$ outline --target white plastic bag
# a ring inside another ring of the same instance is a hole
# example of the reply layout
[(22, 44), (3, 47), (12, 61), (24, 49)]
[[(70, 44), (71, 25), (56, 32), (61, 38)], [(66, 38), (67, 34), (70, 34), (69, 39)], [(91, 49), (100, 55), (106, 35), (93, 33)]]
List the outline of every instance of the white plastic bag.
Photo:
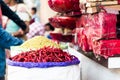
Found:
[(80, 80), (80, 69), (79, 65), (72, 65), (74, 66), (60, 67), (46, 68), (30, 68), (32, 69), (24, 68), (20, 67), (8, 66), (8, 80)]

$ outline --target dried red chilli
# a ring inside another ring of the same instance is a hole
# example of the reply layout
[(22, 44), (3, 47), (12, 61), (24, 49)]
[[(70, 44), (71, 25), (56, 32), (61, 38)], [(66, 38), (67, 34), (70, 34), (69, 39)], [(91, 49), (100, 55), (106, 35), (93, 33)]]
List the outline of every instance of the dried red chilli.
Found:
[(11, 58), (11, 60), (19, 62), (63, 62), (70, 61), (75, 57), (71, 55), (66, 52), (65, 52), (62, 50), (57, 48), (45, 47), (43, 48), (42, 48), (38, 50), (32, 50), (27, 52), (23, 52), (18, 55), (15, 56)]

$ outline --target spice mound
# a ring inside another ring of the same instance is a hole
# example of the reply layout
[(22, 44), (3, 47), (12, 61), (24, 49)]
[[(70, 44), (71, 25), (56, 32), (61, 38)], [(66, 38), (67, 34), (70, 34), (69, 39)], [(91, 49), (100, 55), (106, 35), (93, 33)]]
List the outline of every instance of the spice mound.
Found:
[(36, 49), (34, 50), (46, 47), (50, 47), (59, 48), (60, 47), (59, 44), (56, 43), (51, 40), (48, 39), (42, 36), (37, 36), (33, 38), (28, 40), (25, 42), (20, 46), (21, 48), (30, 49)]
[(62, 62), (71, 61), (75, 58), (77, 58), (75, 56), (68, 54), (70, 53), (65, 52), (59, 48), (58, 48), (45, 47), (37, 50), (33, 50), (25, 52), (23, 52), (11, 58), (12, 61), (21, 62), (36, 62), (34, 63), (43, 62)]

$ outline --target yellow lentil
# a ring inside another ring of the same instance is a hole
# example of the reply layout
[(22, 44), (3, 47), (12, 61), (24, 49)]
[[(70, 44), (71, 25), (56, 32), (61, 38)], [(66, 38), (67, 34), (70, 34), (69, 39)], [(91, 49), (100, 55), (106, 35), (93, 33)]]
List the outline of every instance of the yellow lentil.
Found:
[(39, 49), (44, 47), (48, 47), (49, 46), (55, 48), (60, 48), (59, 44), (56, 43), (51, 40), (48, 39), (42, 36), (37, 36), (33, 38), (28, 40), (25, 42), (20, 46), (21, 48), (30, 49)]

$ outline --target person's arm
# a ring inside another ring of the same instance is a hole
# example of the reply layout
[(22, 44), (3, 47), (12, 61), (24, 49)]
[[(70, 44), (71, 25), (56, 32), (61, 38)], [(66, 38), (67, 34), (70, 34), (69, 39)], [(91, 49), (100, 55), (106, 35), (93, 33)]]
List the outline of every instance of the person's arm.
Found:
[(27, 26), (26, 25), (13, 11), (1, 0), (0, 1), (2, 12), (2, 14), (6, 16), (10, 19), (12, 20), (18, 25), (22, 28), (22, 30), (26, 31)]
[(20, 39), (16, 38), (12, 36), (8, 33), (2, 28), (0, 28), (0, 46), (1, 48), (10, 49), (10, 46), (16, 46), (22, 44), (24, 42)]
[(24, 35), (24, 31), (21, 29), (20, 28), (17, 32), (13, 32), (12, 35), (12, 36), (17, 37), (22, 37)]
[[(12, 33), (12, 36), (17, 37), (22, 37), (24, 34), (23, 30), (20, 29), (16, 32)], [(27, 26), (26, 31), (28, 34), (29, 28), (29, 22), (26, 21), (25, 23)]]

